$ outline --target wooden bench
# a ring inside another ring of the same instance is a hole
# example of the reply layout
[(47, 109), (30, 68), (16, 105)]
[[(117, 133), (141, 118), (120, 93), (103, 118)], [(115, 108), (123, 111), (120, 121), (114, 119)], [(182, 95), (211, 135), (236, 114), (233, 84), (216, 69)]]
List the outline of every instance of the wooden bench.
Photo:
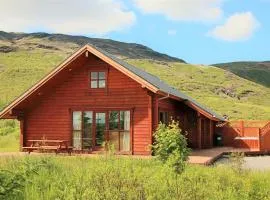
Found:
[(72, 146), (68, 146), (68, 141), (66, 140), (49, 140), (45, 139), (47, 140), (28, 140), (29, 144), (30, 143), (32, 144), (28, 147), (23, 147), (22, 149), (30, 154), (32, 152), (36, 150), (43, 152), (44, 151), (55, 151), (56, 155), (57, 154), (61, 152), (66, 152), (70, 155), (73, 148)]

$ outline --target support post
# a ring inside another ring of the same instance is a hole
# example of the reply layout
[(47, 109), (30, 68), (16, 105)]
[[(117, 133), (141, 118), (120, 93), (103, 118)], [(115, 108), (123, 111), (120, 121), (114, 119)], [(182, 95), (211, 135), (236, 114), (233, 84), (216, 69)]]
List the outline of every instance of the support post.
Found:
[(152, 99), (154, 100), (153, 103), (153, 112), (154, 116), (153, 123), (153, 130), (155, 131), (157, 129), (159, 121), (158, 120), (159, 116), (158, 118), (159, 113), (158, 110), (159, 103), (157, 95), (154, 95), (156, 96)]
[(201, 141), (202, 137), (202, 122), (201, 115), (198, 111), (197, 116), (197, 145), (198, 149), (201, 149), (202, 147), (202, 139)]
[(19, 148), (21, 148), (18, 150), (22, 151), (22, 147), (24, 146), (24, 119), (19, 119), (20, 125), (20, 144)]
[(210, 139), (209, 141), (210, 143), (209, 142), (211, 149), (213, 146), (213, 139), (214, 127), (214, 123), (211, 119), (210, 122), (210, 126), (209, 139)]

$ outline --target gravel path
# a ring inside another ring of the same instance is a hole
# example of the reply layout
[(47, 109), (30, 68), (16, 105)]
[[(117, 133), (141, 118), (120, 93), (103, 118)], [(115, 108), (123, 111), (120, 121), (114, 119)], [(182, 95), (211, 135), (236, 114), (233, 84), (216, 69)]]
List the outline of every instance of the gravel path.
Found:
[[(244, 157), (244, 162), (245, 160), (244, 167), (244, 168), (248, 169), (261, 170), (269, 170), (270, 172), (270, 156), (246, 156), (248, 157)], [(219, 165), (220, 164), (229, 164), (229, 159), (228, 157), (224, 157), (218, 160), (217, 160), (215, 164)]]

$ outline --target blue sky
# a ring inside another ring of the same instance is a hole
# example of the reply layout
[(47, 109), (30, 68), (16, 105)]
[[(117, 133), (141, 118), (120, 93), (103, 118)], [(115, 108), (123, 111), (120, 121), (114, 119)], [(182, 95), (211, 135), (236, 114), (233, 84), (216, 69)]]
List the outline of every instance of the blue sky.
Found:
[(98, 0), (94, 1), (88, 0), (79, 0), (76, 4), (71, 0), (46, 0), (42, 1), (28, 0), (23, 1), (9, 0), (8, 2), (0, 1), (0, 15), (1, 19), (0, 26), (0, 30), (19, 32), (29, 32), (44, 31), (54, 33), (61, 33), (108, 38), (121, 41), (138, 43), (143, 44), (160, 52), (184, 59), (188, 62), (198, 64), (209, 64), (232, 61), (251, 60), (257, 61), (270, 60), (270, 0)]

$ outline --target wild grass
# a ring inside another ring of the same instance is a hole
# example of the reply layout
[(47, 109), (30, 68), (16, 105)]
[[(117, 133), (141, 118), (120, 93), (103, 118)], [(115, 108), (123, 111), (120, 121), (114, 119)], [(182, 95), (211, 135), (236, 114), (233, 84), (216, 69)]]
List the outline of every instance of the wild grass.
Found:
[(0, 120), (0, 152), (15, 152), (19, 151), (19, 129), (18, 122), (17, 122), (14, 120)]
[(75, 157), (45, 156), (38, 157), (32, 156), (23, 157), (0, 158), (0, 199), (25, 199), (29, 200), (44, 199), (63, 199), (67, 200), (76, 199), (93, 200), (120, 199), (127, 200), (131, 199), (168, 200), (174, 199), (193, 200), (213, 200), (238, 199), (240, 200), (269, 199), (270, 193), (270, 172), (244, 171), (240, 174), (228, 167), (224, 166), (212, 167), (194, 166), (188, 165), (186, 169), (181, 175), (177, 175), (168, 167), (153, 159), (140, 159), (117, 157), (99, 157), (95, 158), (83, 157)]

